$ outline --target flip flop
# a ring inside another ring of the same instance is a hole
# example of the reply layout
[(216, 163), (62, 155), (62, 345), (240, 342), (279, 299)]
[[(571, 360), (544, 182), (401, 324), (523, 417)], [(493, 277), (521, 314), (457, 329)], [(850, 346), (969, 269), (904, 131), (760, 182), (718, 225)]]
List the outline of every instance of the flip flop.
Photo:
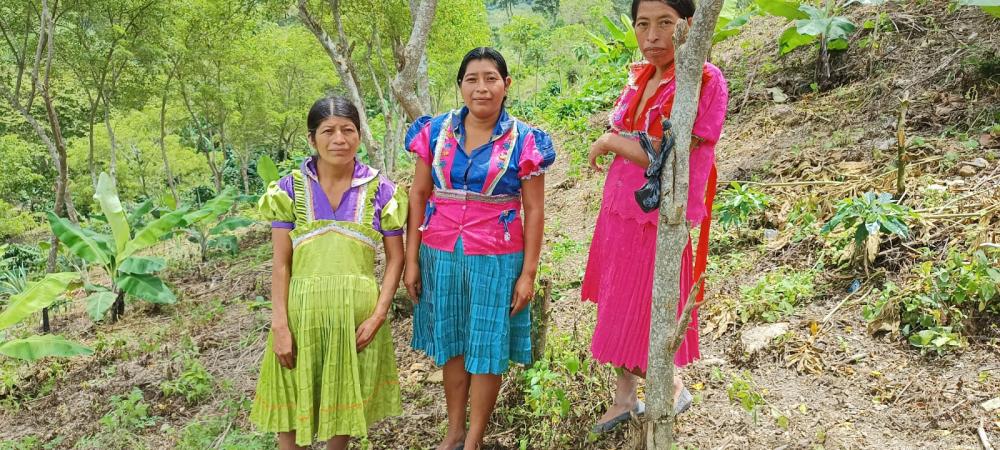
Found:
[(676, 403), (674, 408), (675, 416), (685, 412), (692, 406), (693, 402), (693, 397), (689, 390), (685, 386), (680, 393), (679, 397)]
[(645, 404), (641, 401), (637, 401), (636, 406), (631, 410), (621, 414), (613, 418), (606, 422), (595, 424), (592, 429), (591, 432), (599, 435), (613, 430), (623, 423), (627, 422), (632, 416), (634, 414), (638, 417), (643, 415), (645, 412)]

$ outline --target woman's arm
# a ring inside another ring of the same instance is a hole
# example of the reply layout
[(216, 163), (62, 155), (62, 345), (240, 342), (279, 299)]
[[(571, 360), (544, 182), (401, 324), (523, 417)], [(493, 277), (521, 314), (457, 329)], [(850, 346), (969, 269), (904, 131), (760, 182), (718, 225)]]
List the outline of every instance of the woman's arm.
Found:
[(410, 188), (408, 200), (408, 213), (405, 265), (404, 284), (412, 301), (418, 302), (422, 287), (420, 278), (419, 255), (422, 233), (419, 229), (423, 222), (427, 201), (433, 189), (433, 183), (429, 165), (418, 157), (415, 163), (415, 169), (412, 186)]
[(375, 309), (370, 317), (357, 328), (356, 335), (357, 352), (361, 351), (371, 342), (381, 326), (385, 321), (395, 293), (398, 287), (404, 263), (403, 242), (402, 236), (385, 236), (383, 241), (386, 257), (386, 267), (379, 295)]
[(287, 309), (292, 257), (292, 245), (289, 229), (272, 228), (273, 260), (271, 294), (272, 304), (272, 320), (271, 327), (273, 335), (272, 347), (281, 365), (289, 370), (295, 367), (295, 353), (294, 344), (288, 324), (288, 314)]
[(544, 173), (522, 181), (522, 201), (524, 212), (524, 254), (522, 270), (515, 286), (512, 302), (512, 308), (511, 315), (517, 314), (530, 302), (534, 294), (534, 285), (539, 263), (544, 227)]
[[(645, 169), (649, 164), (648, 158), (639, 141), (630, 139), (617, 134), (608, 132), (601, 136), (591, 145), (589, 157), (591, 168), (596, 171), (601, 172), (602, 170), (597, 164), (597, 158), (608, 153), (614, 153)], [(653, 140), (654, 148), (658, 148), (659, 140)]]

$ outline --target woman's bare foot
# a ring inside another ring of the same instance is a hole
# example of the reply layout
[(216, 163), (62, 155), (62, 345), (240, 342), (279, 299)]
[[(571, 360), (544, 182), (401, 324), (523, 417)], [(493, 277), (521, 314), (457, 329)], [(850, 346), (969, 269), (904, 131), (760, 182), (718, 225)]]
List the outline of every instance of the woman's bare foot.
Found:
[(684, 387), (683, 381), (679, 373), (675, 372), (675, 375), (673, 379), (673, 385), (674, 389), (673, 396), (673, 404), (677, 405), (679, 398)]
[(616, 389), (613, 403), (599, 420), (599, 424), (606, 423), (611, 420), (634, 409), (638, 402), (636, 393), (638, 382), (638, 378), (631, 373), (625, 371), (621, 371), (618, 376), (616, 382)]
[(465, 439), (465, 435), (464, 430), (461, 432), (456, 432), (450, 431), (436, 448), (436, 450), (453, 450), (460, 445), (464, 443)]
[(634, 409), (637, 404), (637, 399), (633, 398), (632, 403), (613, 403), (597, 422), (602, 424), (606, 423), (613, 419)]

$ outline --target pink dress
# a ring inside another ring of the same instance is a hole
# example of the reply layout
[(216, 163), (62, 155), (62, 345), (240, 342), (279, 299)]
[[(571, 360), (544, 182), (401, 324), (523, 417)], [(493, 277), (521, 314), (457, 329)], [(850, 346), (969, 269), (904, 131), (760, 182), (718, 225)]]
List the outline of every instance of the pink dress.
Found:
[[(644, 168), (616, 155), (607, 175), (602, 203), (590, 249), (588, 262), (582, 286), (582, 299), (597, 302), (598, 312), (591, 348), (595, 360), (621, 367), (646, 371), (647, 367), (658, 210), (647, 213), (640, 209), (633, 193), (645, 183)], [(687, 218), (693, 226), (710, 221), (710, 202), (714, 192), (714, 175), (715, 145), (720, 136), (727, 108), (728, 96), (726, 81), (718, 68), (710, 64), (705, 64), (698, 110), (693, 133), (700, 141), (692, 150), (690, 158), (690, 186), (687, 211)], [(646, 84), (655, 73), (655, 67), (644, 61), (631, 65), (628, 83), (613, 108), (610, 118), (612, 130), (623, 135), (643, 131), (653, 136), (662, 137), (662, 118), (667, 117), (672, 106), (675, 88), (672, 70), (664, 75), (656, 91), (633, 123)], [(695, 312), (684, 340), (674, 359), (677, 366), (685, 366), (699, 357), (697, 310)], [(693, 286), (694, 270), (692, 246), (690, 240), (682, 256), (680, 287), (679, 315)], [(707, 251), (707, 240), (699, 244), (699, 253)], [(713, 186), (706, 197), (706, 190), (711, 177)]]

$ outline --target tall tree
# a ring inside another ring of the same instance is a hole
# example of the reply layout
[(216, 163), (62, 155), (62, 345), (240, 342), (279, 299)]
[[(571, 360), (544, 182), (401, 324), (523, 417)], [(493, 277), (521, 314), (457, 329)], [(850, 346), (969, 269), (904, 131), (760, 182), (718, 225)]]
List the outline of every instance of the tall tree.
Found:
[[(63, 138), (58, 114), (53, 103), (52, 69), (55, 56), (55, 41), (56, 23), (59, 17), (58, 2), (54, 2), (50, 7), (48, 0), (41, 0), (40, 6), (32, 2), (25, 2), (22, 10), (0, 16), (0, 32), (4, 36), (11, 59), (15, 61), (13, 76), (0, 84), (0, 92), (10, 105), (15, 110), (29, 123), (48, 150), (56, 169), (54, 214), (76, 221), (76, 215), (69, 192), (66, 147)], [(53, 235), (47, 262), (47, 272), (55, 273), (59, 240)], [(44, 105), (47, 129), (32, 113), (32, 105), (36, 98), (40, 98)], [(46, 332), (50, 331), (48, 311), (44, 308), (42, 329)], [(30, 54), (34, 42), (34, 53)]]
[[(406, 43), (394, 46), (394, 53), (397, 70), (389, 85), (393, 97), (411, 120), (430, 112), (429, 94), (422, 99), (418, 92), (428, 92), (426, 71), (425, 51), (438, 0), (411, 0), (408, 5), (411, 11), (412, 27)], [(355, 104), (362, 106), (366, 104), (361, 92), (361, 77), (352, 56), (355, 48), (345, 28), (344, 12), (340, 0), (329, 0), (329, 11), (333, 24), (333, 33), (329, 33), (321, 18), (313, 13), (308, 0), (298, 0), (299, 18), (315, 36), (330, 58), (348, 95)], [(384, 152), (376, 142), (368, 125), (369, 119), (364, 107), (360, 107), (362, 139), (374, 165), (379, 168), (387, 168)]]
[(532, 11), (536, 12), (541, 14), (551, 21), (555, 21), (558, 16), (560, 7), (560, 0), (534, 0), (532, 7)]
[(142, 71), (144, 65), (135, 61), (136, 54), (147, 38), (146, 33), (151, 30), (150, 24), (162, 18), (160, 14), (162, 2), (157, 0), (84, 0), (67, 12), (66, 28), (71, 32), (72, 38), (66, 40), (66, 53), (62, 59), (72, 70), (83, 87), (90, 105), (89, 114), (89, 147), (88, 167), (94, 187), (97, 181), (97, 171), (94, 155), (94, 128), (99, 108), (106, 131), (110, 138), (108, 169), (114, 179), (117, 170), (118, 144), (112, 125), (113, 105), (119, 97), (120, 82), (136, 79), (126, 71)]
[[(689, 34), (686, 21), (678, 21), (674, 39), (676, 74), (676, 94), (670, 115), (675, 143), (674, 151), (665, 160), (660, 178), (662, 186), (654, 276), (652, 316), (650, 327), (650, 340), (647, 393), (649, 411), (646, 432), (646, 449), (671, 450), (673, 446), (673, 381), (674, 357), (685, 327), (679, 327), (676, 318), (679, 297), (690, 293), (680, 293), (680, 267), (682, 255), (689, 238), (686, 210), (689, 182), (689, 164), (691, 137), (698, 106), (703, 67), (711, 47), (715, 26), (724, 0), (703, 0), (696, 11)], [(681, 321), (689, 320), (691, 310), (687, 307)], [(688, 304), (693, 306), (695, 302), (689, 297)]]

